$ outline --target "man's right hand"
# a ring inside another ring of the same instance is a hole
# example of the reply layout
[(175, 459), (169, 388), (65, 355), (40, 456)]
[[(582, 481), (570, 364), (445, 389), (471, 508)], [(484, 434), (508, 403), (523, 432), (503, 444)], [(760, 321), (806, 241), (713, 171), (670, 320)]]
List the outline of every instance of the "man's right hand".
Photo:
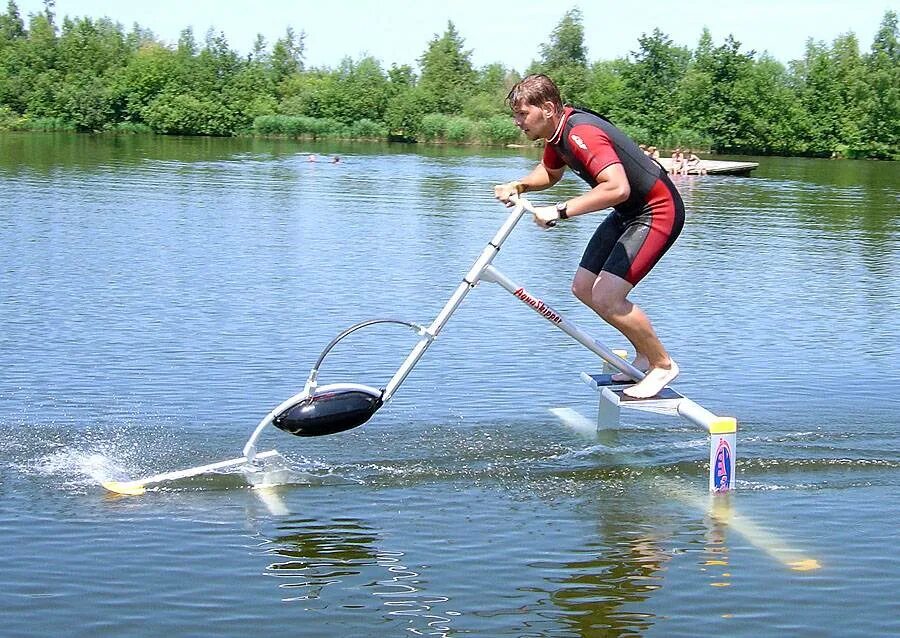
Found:
[(508, 206), (514, 205), (511, 200), (513, 196), (520, 194), (525, 191), (520, 181), (513, 181), (507, 183), (494, 186), (494, 196), (499, 200)]

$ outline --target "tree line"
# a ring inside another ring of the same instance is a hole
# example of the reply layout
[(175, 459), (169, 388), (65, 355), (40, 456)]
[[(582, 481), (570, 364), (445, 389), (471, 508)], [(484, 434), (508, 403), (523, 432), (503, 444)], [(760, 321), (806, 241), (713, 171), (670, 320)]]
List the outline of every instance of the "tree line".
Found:
[[(223, 34), (210, 30), (200, 42), (190, 28), (181, 32), (177, 45), (167, 45), (136, 23), (129, 32), (109, 18), (66, 17), (60, 22), (54, 12), (54, 0), (44, 0), (44, 10), (23, 19), (14, 0), (0, 16), (0, 129), (141, 132), (187, 135), (279, 135), (318, 138), (384, 139), (499, 144), (525, 142), (504, 105), (506, 93), (522, 74), (499, 63), (476, 68), (454, 23), (432, 38), (414, 67), (406, 64), (385, 68), (375, 57), (345, 58), (335, 67), (309, 68), (305, 65), (305, 33), (289, 28), (271, 46), (259, 35), (249, 55), (233, 51)], [(581, 12), (574, 8), (565, 13), (524, 73), (543, 72), (557, 80), (566, 101), (604, 113), (639, 141), (665, 148), (681, 145), (733, 153), (900, 158), (900, 41), (896, 11), (886, 11), (869, 50), (863, 54), (854, 33), (843, 34), (829, 44), (808, 40), (803, 58), (785, 65), (766, 54), (745, 51), (731, 34), (718, 45), (706, 28), (693, 49), (676, 44), (658, 28), (641, 36), (631, 55), (608, 61), (589, 61)]]

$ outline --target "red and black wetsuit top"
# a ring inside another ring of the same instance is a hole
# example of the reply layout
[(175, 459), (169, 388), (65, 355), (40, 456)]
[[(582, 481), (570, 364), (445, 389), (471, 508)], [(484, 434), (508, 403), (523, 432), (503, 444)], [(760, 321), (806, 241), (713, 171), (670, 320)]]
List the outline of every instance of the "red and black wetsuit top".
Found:
[(558, 170), (567, 165), (593, 188), (597, 185), (596, 176), (610, 165), (621, 162), (630, 186), (630, 197), (613, 208), (626, 218), (633, 217), (644, 211), (653, 198), (651, 193), (661, 180), (669, 182), (667, 174), (660, 164), (648, 156), (626, 135), (605, 118), (593, 112), (567, 106), (564, 110), (561, 126), (545, 147), (542, 162), (548, 168)]
[(646, 275), (673, 244), (680, 233), (684, 222), (684, 205), (679, 193), (661, 165), (647, 155), (626, 135), (599, 114), (584, 110), (566, 107), (558, 130), (545, 147), (542, 163), (549, 169), (558, 170), (567, 165), (593, 188), (598, 184), (596, 176), (609, 166), (618, 163), (622, 165), (630, 187), (630, 194), (627, 200), (617, 205), (596, 230), (583, 255), (580, 266), (592, 273), (610, 272), (635, 285)]

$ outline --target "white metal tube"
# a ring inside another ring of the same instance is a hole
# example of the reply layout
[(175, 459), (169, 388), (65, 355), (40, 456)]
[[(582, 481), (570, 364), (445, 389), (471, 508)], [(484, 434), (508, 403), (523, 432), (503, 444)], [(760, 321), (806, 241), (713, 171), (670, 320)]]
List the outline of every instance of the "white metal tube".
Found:
[(242, 453), (251, 462), (256, 455), (256, 443), (264, 428), (271, 423), (277, 415), (294, 404), (308, 397), (314, 390), (314, 386), (311, 390), (310, 385), (315, 382), (312, 374), (308, 383), (304, 390), (290, 397), (271, 410), (259, 423), (244, 446)]
[(633, 366), (572, 322), (567, 319), (541, 300), (533, 296), (493, 266), (487, 266), (485, 280), (493, 281), (505, 289), (561, 330), (599, 356), (612, 366), (638, 380), (643, 379), (644, 373)]
[(277, 449), (255, 454), (254, 459), (243, 457), (227, 460), (177, 471), (159, 474), (138, 480), (124, 482), (110, 481), (104, 482), (103, 486), (110, 491), (122, 494), (142, 494), (148, 485), (185, 478), (191, 477), (221, 469), (243, 465), (251, 462), (256, 459), (262, 459), (278, 455)]
[(685, 397), (678, 402), (677, 409), (678, 414), (688, 420), (708, 430), (710, 429), (711, 423), (718, 418), (715, 414), (704, 408), (695, 402)]
[(463, 300), (468, 293), (480, 280), (483, 272), (488, 268), (502, 245), (508, 237), (526, 210), (526, 205), (530, 206), (524, 198), (519, 198), (518, 202), (494, 236), (476, 260), (460, 284), (429, 327), (426, 334), (419, 340), (397, 371), (388, 382), (383, 393), (383, 401), (387, 402), (399, 386), (406, 378)]

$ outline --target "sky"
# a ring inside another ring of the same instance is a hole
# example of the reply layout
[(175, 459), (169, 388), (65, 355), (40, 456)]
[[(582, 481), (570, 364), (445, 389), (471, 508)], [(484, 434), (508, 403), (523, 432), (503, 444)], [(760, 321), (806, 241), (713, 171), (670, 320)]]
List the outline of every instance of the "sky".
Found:
[[(166, 44), (175, 44), (181, 31), (190, 25), (201, 43), (208, 29), (224, 33), (232, 50), (249, 53), (258, 33), (263, 35), (270, 47), (291, 26), (295, 32), (305, 32), (305, 62), (308, 67), (335, 67), (347, 56), (357, 60), (370, 54), (387, 69), (393, 64), (408, 64), (417, 69), (417, 61), (433, 38), (444, 34), (449, 20), (453, 22), (476, 68), (496, 62), (521, 72), (540, 55), (540, 49), (568, 10), (578, 7), (582, 12), (589, 61), (612, 60), (637, 50), (639, 37), (658, 28), (676, 44), (695, 48), (704, 27), (708, 27), (717, 46), (730, 34), (742, 44), (741, 51), (767, 52), (783, 63), (802, 58), (808, 38), (828, 43), (850, 31), (856, 35), (863, 53), (868, 51), (886, 10), (900, 12), (900, 0), (737, 0), (731, 3), (720, 0), (597, 0), (567, 3), (527, 0), (255, 0), (251, 2), (226, 0), (56, 0), (55, 12), (60, 23), (63, 16), (99, 18), (107, 17), (122, 24), (127, 32), (135, 22), (150, 30)], [(44, 9), (41, 0), (15, 0), (23, 19)]]

